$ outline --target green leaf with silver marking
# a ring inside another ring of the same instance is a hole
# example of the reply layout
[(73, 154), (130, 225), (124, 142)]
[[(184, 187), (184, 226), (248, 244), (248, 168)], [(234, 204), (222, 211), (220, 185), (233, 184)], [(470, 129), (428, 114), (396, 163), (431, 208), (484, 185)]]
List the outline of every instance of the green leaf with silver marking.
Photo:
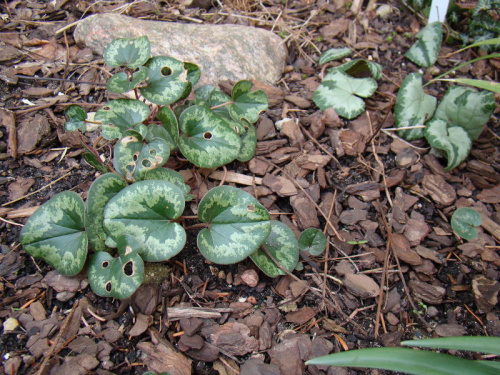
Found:
[(148, 67), (141, 66), (138, 71), (134, 72), (130, 78), (125, 72), (120, 72), (112, 76), (108, 81), (106, 86), (109, 91), (117, 93), (124, 93), (132, 90), (136, 87), (148, 77)]
[(360, 97), (365, 98), (371, 96), (377, 88), (377, 84), (375, 80), (371, 78), (354, 78), (341, 71), (336, 70), (327, 74), (321, 84), (313, 95), (313, 100), (320, 109), (324, 110), (328, 108), (334, 108), (338, 115), (348, 119), (352, 119), (360, 115), (365, 110), (365, 103)]
[(142, 247), (135, 239), (129, 236), (121, 236), (118, 241), (119, 256), (115, 258), (107, 252), (102, 251), (91, 255), (88, 270), (88, 277), (89, 283), (93, 291), (98, 295), (104, 297), (111, 297), (119, 299), (124, 299), (129, 297), (137, 290), (144, 280), (144, 262), (140, 255)]
[(197, 105), (186, 108), (179, 118), (180, 129), (182, 134), (178, 141), (178, 146), (183, 155), (190, 161), (197, 166), (201, 168), (215, 168), (233, 161), (238, 156), (241, 146), (241, 141), (239, 135), (227, 125), (225, 120), (218, 116), (211, 110), (202, 106)]
[(324, 64), (328, 62), (338, 60), (345, 57), (350, 55), (352, 52), (351, 48), (346, 47), (342, 47), (344, 48), (333, 48), (326, 51), (322, 54), (318, 62), (319, 65)]
[(242, 162), (246, 162), (253, 158), (255, 154), (256, 150), (257, 140), (257, 134), (255, 126), (243, 120), (244, 132), (241, 136), (241, 146), (240, 151), (236, 159)]
[(372, 76), (376, 80), (380, 79), (383, 68), (380, 64), (364, 59), (355, 59), (336, 67), (331, 69), (332, 71), (337, 70), (341, 71), (347, 74), (352, 77), (357, 78), (363, 78)]
[(416, 36), (418, 40), (417, 40), (405, 54), (406, 57), (416, 64), (422, 67), (431, 67), (437, 60), (439, 51), (441, 47), (443, 30), (442, 23), (440, 22), (434, 22), (425, 26)]
[(190, 190), (190, 186), (184, 183), (184, 179), (182, 175), (178, 172), (169, 168), (157, 168), (148, 171), (144, 174), (143, 179), (146, 180), (161, 180), (170, 182), (179, 187), (184, 194), (185, 200), (192, 200), (192, 195), (188, 194)]
[(102, 108), (96, 112), (95, 121), (98, 121), (102, 123), (102, 136), (106, 139), (111, 140), (122, 137), (125, 131), (132, 128), (137, 124), (141, 123), (149, 117), (150, 113), (149, 107), (144, 103), (138, 100), (130, 99), (118, 99), (107, 102)]
[(83, 132), (87, 131), (86, 130), (86, 125), (85, 121), (87, 117), (87, 113), (81, 106), (77, 105), (69, 105), (65, 110), (65, 114), (68, 120), (65, 124), (65, 130), (71, 132), (79, 129)]
[(201, 201), (198, 207), (198, 216), (201, 221), (208, 223), (209, 227), (204, 229), (199, 232), (197, 241), (198, 247), (203, 256), (213, 262), (220, 264), (231, 264), (236, 263), (244, 259), (254, 252), (265, 240), (271, 231), (270, 216), (268, 211), (250, 194), (240, 189), (229, 186), (220, 186), (210, 190)]
[(462, 127), (456, 126), (448, 127), (446, 122), (438, 118), (434, 118), (428, 122), (424, 134), (426, 139), (433, 148), (444, 151), (446, 153), (448, 161), (445, 170), (446, 172), (458, 166), (467, 158), (472, 146), (472, 142), (467, 133)]
[(233, 88), (231, 96), (233, 103), (228, 106), (229, 113), (234, 120), (238, 121), (244, 119), (253, 124), (258, 121), (259, 113), (267, 109), (268, 107), (268, 97), (262, 90), (250, 91), (253, 86), (252, 82), (245, 80), (237, 82)]
[(107, 47), (104, 53), (104, 60), (108, 66), (113, 67), (126, 66), (130, 68), (136, 68), (146, 63), (150, 56), (150, 42), (147, 36), (136, 38), (119, 38), (112, 41)]
[(56, 195), (33, 213), (22, 230), (20, 236), (20, 241), (27, 253), (36, 258), (41, 259), (53, 267), (61, 274), (71, 276), (78, 274), (84, 266), (87, 257), (88, 237), (84, 230), (84, 202), (76, 192), (66, 191)]
[[(297, 265), (299, 258), (299, 249), (297, 241), (293, 232), (287, 225), (279, 221), (271, 220), (271, 232), (263, 244), (262, 244), (265, 248), (278, 263), (282, 267), (290, 272), (294, 270)], [(276, 277), (280, 275), (285, 275), (286, 273), (276, 265), (274, 261), (260, 248), (253, 252), (250, 256), (253, 262), (269, 277)]]
[(469, 240), (473, 240), (478, 236), (478, 232), (476, 228), (482, 224), (482, 220), (481, 216), (479, 212), (471, 208), (465, 207), (461, 207), (456, 210), (453, 214), (450, 222), (453, 229), (459, 236), (465, 239)]
[(164, 139), (158, 138), (154, 138), (147, 142), (142, 142), (133, 136), (128, 136), (123, 138), (115, 144), (113, 163), (115, 169), (124, 176), (126, 180), (131, 182), (143, 179), (143, 175), (148, 171), (162, 166), (166, 163), (170, 155), (170, 148), (168, 144)]
[[(397, 96), (395, 107), (395, 124), (397, 128), (404, 127), (410, 127), (418, 125), (422, 125), (433, 116), (438, 100), (434, 97), (425, 93), (422, 84), (422, 74), (418, 73), (411, 73), (404, 79)], [(424, 136), (423, 128), (399, 130), (399, 135), (408, 140), (415, 140)]]
[(105, 243), (107, 236), (103, 226), (104, 213), (104, 209), (108, 201), (119, 192), (127, 186), (126, 182), (119, 176), (113, 173), (106, 173), (95, 180), (92, 184), (88, 192), (87, 201), (87, 208), (85, 214), (85, 226), (91, 248), (95, 251), (105, 251), (106, 249)]
[(196, 85), (199, 80), (201, 76), (201, 71), (198, 65), (194, 64), (195, 63), (184, 62), (184, 68), (186, 69), (187, 73), (187, 79), (191, 84), (189, 91), (191, 91), (192, 87)]
[(186, 243), (186, 233), (181, 225), (172, 221), (178, 218), (183, 212), (185, 205), (183, 192), (175, 185), (166, 181), (149, 180), (136, 182), (122, 190), (109, 201), (105, 208), (104, 215), (104, 228), (108, 235), (115, 241), (122, 235), (130, 235), (143, 244), (144, 250), (140, 253), (143, 260), (149, 262), (165, 261), (179, 253)]
[(298, 245), (301, 251), (305, 251), (314, 256), (322, 255), (325, 250), (327, 243), (327, 238), (323, 232), (315, 228), (309, 228), (304, 231), (301, 234), (298, 241)]
[(446, 121), (448, 126), (460, 126), (465, 130), (472, 141), (476, 140), (484, 130), (486, 124), (492, 115), (496, 107), (494, 94), (491, 92), (478, 92), (471, 88), (456, 86), (451, 86), (447, 91), (443, 99), (439, 104), (436, 110), (434, 117)]
[(178, 101), (184, 97), (187, 91), (191, 89), (191, 83), (188, 79), (188, 72), (184, 67), (183, 63), (175, 59), (164, 56), (157, 56), (150, 59), (146, 65), (149, 69), (149, 74), (146, 82), (147, 86), (140, 89), (141, 94), (148, 100), (153, 103), (163, 105), (169, 105)]
[(160, 120), (161, 124), (150, 124), (148, 127), (148, 137), (159, 137), (165, 139), (169, 145), (172, 151), (177, 148), (177, 143), (179, 136), (179, 129), (178, 122), (177, 118), (172, 110), (167, 106), (160, 108), (157, 115), (159, 120)]

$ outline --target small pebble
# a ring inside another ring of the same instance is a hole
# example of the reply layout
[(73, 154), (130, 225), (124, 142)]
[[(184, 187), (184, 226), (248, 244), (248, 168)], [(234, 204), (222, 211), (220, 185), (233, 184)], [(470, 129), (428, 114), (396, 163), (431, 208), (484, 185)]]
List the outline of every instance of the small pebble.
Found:
[(12, 317), (9, 317), (8, 319), (4, 321), (3, 326), (4, 332), (11, 332), (15, 330), (20, 325), (18, 320)]
[(248, 269), (242, 273), (241, 278), (244, 283), (252, 288), (257, 286), (259, 282), (259, 278), (258, 274), (255, 270), (251, 269)]

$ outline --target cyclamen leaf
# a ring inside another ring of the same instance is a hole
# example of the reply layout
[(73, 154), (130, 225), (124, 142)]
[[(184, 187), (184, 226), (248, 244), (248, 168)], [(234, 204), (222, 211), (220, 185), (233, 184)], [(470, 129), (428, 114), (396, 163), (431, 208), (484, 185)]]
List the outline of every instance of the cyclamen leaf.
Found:
[(219, 264), (232, 264), (243, 260), (256, 250), (265, 240), (271, 231), (270, 216), (267, 210), (251, 195), (240, 189), (228, 186), (220, 186), (210, 190), (201, 201), (198, 207), (198, 216), (201, 221), (209, 223), (209, 227), (199, 231), (197, 243), (201, 253), (209, 260)]
[(43, 260), (64, 275), (73, 276), (79, 273), (84, 266), (87, 257), (88, 237), (84, 230), (84, 202), (76, 192), (66, 191), (58, 194), (35, 211), (30, 217), (20, 234), (20, 241), (27, 253), (32, 256)]
[(126, 182), (116, 174), (112, 173), (108, 173), (101, 176), (94, 181), (90, 187), (87, 198), (87, 209), (85, 213), (85, 224), (90, 244), (93, 250), (98, 251), (102, 251), (106, 250), (105, 242), (107, 235), (103, 227), (104, 209), (108, 201), (120, 191), (127, 186)]
[(117, 93), (124, 93), (132, 90), (142, 82), (145, 81), (148, 75), (148, 68), (141, 66), (138, 71), (133, 73), (132, 77), (130, 79), (125, 72), (120, 72), (114, 75), (108, 80), (107, 85), (107, 90)]
[[(271, 231), (269, 235), (262, 245), (266, 248), (271, 255), (282, 267), (291, 272), (295, 269), (299, 259), (299, 249), (297, 241), (293, 232), (287, 225), (279, 221), (271, 220)], [(272, 259), (260, 248), (259, 248), (249, 256), (255, 264), (269, 277), (276, 277), (280, 275), (285, 275), (286, 273), (276, 265)]]
[(331, 69), (332, 70), (338, 70), (343, 72), (355, 78), (363, 78), (372, 76), (376, 80), (380, 79), (383, 68), (380, 64), (364, 59), (356, 59)]
[(324, 64), (331, 61), (337, 60), (350, 55), (352, 52), (351, 48), (345, 47), (343, 48), (336, 48), (330, 49), (324, 52), (321, 56), (318, 62), (319, 65)]
[(453, 229), (459, 236), (470, 241), (478, 236), (478, 232), (476, 228), (481, 225), (482, 221), (481, 215), (475, 210), (471, 208), (465, 207), (461, 207), (456, 210), (453, 214), (450, 222)]
[(255, 156), (257, 141), (257, 134), (255, 126), (249, 123), (247, 123), (244, 125), (246, 128), (241, 138), (241, 146), (240, 151), (236, 159), (242, 162), (246, 162), (253, 158), (254, 154)]
[(321, 231), (315, 228), (309, 228), (304, 231), (301, 234), (298, 241), (298, 245), (301, 251), (305, 251), (309, 252), (313, 256), (321, 255), (325, 251), (327, 240), (325, 234)]
[(423, 67), (431, 67), (437, 60), (438, 54), (441, 47), (443, 30), (442, 29), (442, 22), (433, 22), (425, 26), (417, 35), (417, 40), (405, 54), (406, 57), (416, 64)]
[(161, 125), (151, 124), (148, 127), (148, 137), (160, 137), (164, 139), (169, 145), (172, 150), (176, 149), (179, 136), (179, 129), (178, 122), (177, 118), (172, 110), (167, 106), (165, 106), (160, 108), (158, 112), (158, 118), (161, 122)]
[(237, 121), (244, 119), (253, 124), (258, 121), (259, 113), (268, 108), (268, 97), (263, 91), (259, 90), (251, 92), (250, 91), (253, 86), (252, 82), (244, 80), (236, 83), (232, 91), (232, 99), (234, 103), (227, 107), (232, 118)]
[(472, 146), (472, 142), (464, 129), (458, 126), (448, 127), (446, 122), (438, 118), (434, 118), (427, 123), (427, 124), (424, 134), (430, 145), (435, 148), (446, 152), (448, 161), (445, 171), (448, 171), (456, 167), (466, 159)]
[(87, 113), (81, 106), (75, 105), (69, 105), (65, 110), (65, 114), (69, 120), (65, 124), (65, 130), (71, 132), (79, 129), (83, 132), (87, 131), (86, 130), (86, 126), (85, 121), (87, 117)]
[(336, 70), (327, 74), (321, 84), (313, 95), (313, 100), (320, 109), (324, 110), (328, 108), (334, 108), (338, 115), (348, 119), (352, 119), (360, 115), (365, 110), (365, 102), (358, 97), (366, 98), (372, 95), (377, 88), (377, 82), (371, 78), (353, 78), (340, 71)]
[(178, 218), (183, 212), (185, 205), (183, 192), (175, 185), (166, 181), (150, 180), (137, 182), (122, 190), (109, 201), (105, 208), (103, 225), (108, 235), (116, 242), (121, 235), (131, 235), (145, 247), (141, 253), (142, 260), (150, 262), (165, 261), (179, 253), (186, 243), (186, 233), (181, 225), (172, 221)]
[[(437, 103), (437, 99), (430, 95), (425, 94), (422, 84), (422, 74), (416, 73), (410, 73), (404, 80), (398, 93), (395, 108), (395, 124), (397, 128), (426, 124), (424, 123), (433, 116)], [(399, 133), (402, 137), (408, 140), (412, 140), (422, 138), (424, 134), (423, 129), (408, 129), (406, 130), (400, 130)]]
[(182, 190), (186, 199), (187, 200), (191, 200), (192, 196), (188, 194), (190, 190), (189, 185), (185, 184), (183, 176), (178, 172), (174, 170), (167, 168), (158, 168), (147, 171), (142, 178), (145, 180), (160, 180), (167, 181), (174, 184)]
[(136, 68), (146, 63), (150, 56), (150, 42), (147, 36), (136, 38), (119, 38), (114, 40), (109, 44), (104, 53), (104, 58), (107, 65), (111, 67), (126, 66), (130, 68)]
[(97, 121), (102, 122), (102, 136), (106, 139), (111, 140), (122, 137), (125, 131), (134, 127), (134, 125), (141, 123), (147, 119), (150, 114), (149, 107), (144, 103), (138, 100), (130, 99), (118, 99), (107, 102), (102, 108), (96, 112), (95, 119)]

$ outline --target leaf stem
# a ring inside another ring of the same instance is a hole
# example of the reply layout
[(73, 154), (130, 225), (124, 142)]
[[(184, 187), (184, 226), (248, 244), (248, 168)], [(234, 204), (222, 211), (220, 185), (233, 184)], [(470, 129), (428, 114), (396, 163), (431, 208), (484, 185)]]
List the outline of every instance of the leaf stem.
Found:
[(225, 103), (223, 103), (212, 107), (209, 109), (214, 110), (230, 104), (234, 104), (234, 101), (230, 101)]

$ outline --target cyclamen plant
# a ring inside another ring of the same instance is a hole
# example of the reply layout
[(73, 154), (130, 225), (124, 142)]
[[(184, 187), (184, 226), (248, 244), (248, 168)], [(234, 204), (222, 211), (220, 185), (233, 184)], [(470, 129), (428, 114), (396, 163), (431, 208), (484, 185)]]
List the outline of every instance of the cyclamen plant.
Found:
[[(95, 150), (87, 146), (86, 160), (104, 174), (97, 178), (90, 187), (86, 202), (75, 192), (68, 191), (58, 194), (39, 208), (28, 220), (21, 233), (20, 240), (27, 253), (46, 262), (62, 274), (71, 276), (80, 273), (86, 265), (90, 287), (97, 295), (122, 299), (133, 294), (144, 280), (144, 262), (164, 262), (177, 255), (186, 245), (186, 231), (179, 222), (185, 208), (185, 202), (191, 200), (190, 189), (179, 172), (164, 167), (173, 151), (177, 151), (199, 168), (216, 168), (236, 160), (244, 162), (255, 156), (256, 132), (254, 125), (260, 112), (267, 109), (268, 98), (262, 90), (251, 91), (252, 83), (244, 80), (236, 83), (230, 97), (209, 84), (196, 89), (196, 99), (186, 100), (201, 76), (197, 65), (162, 56), (150, 57), (150, 43), (147, 37), (115, 39), (106, 50), (103, 58), (109, 67), (122, 67), (123, 71), (112, 76), (107, 83), (108, 90), (118, 93), (134, 92), (137, 99), (112, 99), (96, 112), (94, 120), (90, 121), (83, 107), (74, 104), (66, 109), (68, 131), (87, 131), (89, 124), (98, 124), (105, 139), (115, 142), (113, 156), (113, 169), (103, 164)], [(201, 254), (213, 263), (224, 264), (238, 263), (248, 257), (266, 274), (273, 278), (297, 268), (300, 248), (314, 255), (323, 252), (327, 238), (318, 229), (309, 229), (297, 240), (291, 229), (281, 222), (271, 220), (269, 212), (253, 196), (242, 190), (231, 186), (220, 186), (210, 190), (198, 204), (198, 218), (207, 225), (199, 232), (197, 242)], [(146, 100), (159, 106), (151, 112)], [(89, 257), (89, 247), (94, 251)]]

